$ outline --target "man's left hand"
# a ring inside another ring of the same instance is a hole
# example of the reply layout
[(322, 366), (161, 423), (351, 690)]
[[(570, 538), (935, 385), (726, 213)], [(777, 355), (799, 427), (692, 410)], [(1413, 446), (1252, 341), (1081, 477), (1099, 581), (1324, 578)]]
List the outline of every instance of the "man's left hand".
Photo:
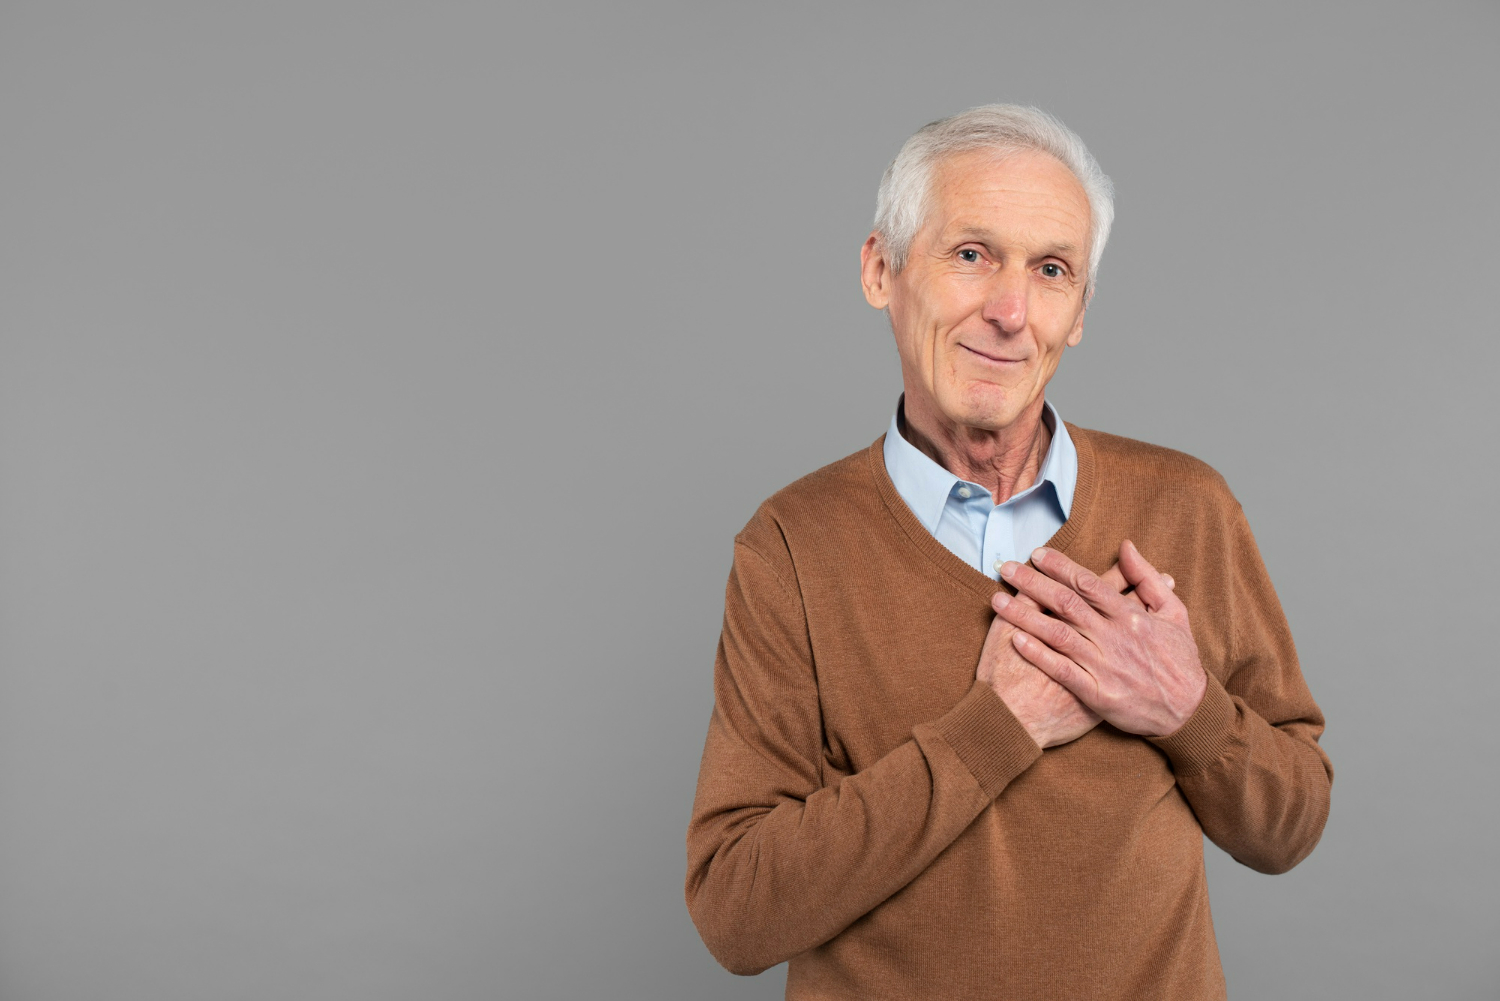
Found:
[(1013, 641), (1022, 656), (1067, 689), (1102, 718), (1123, 731), (1148, 736), (1166, 736), (1178, 730), (1202, 701), (1207, 681), (1190, 628), (1186, 608), (1167, 582), (1127, 539), (1121, 546), (1119, 566), (1140, 600), (1118, 594), (1087, 569), (1052, 549), (1039, 549), (1032, 555), (1035, 568), (1011, 561), (1002, 566), (1001, 578), (1057, 616), (1050, 617), (1021, 600), (996, 598), (997, 613), (1017, 628)]

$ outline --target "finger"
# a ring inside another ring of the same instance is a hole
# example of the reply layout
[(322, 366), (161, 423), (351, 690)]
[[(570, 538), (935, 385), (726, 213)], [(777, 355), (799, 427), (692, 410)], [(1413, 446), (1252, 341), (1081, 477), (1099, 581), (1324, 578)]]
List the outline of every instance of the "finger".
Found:
[(1102, 583), (1117, 593), (1122, 593), (1129, 589), (1130, 584), (1126, 581), (1117, 561), (1099, 578)]
[[(1106, 575), (1100, 575), (1102, 580), (1114, 587), (1113, 578), (1117, 577), (1122, 582), (1121, 589), (1122, 596), (1132, 600), (1138, 606), (1145, 607), (1144, 603), (1137, 594), (1135, 588), (1129, 582), (1124, 580), (1123, 574), (1118, 569), (1119, 564), (1117, 562)], [(1175, 579), (1169, 574), (1162, 573), (1160, 576), (1168, 588), (1175, 589)]]
[(1093, 608), (1106, 615), (1118, 615), (1130, 604), (1121, 599), (1118, 591), (1111, 589), (1092, 571), (1056, 550), (1043, 547), (1032, 552), (1032, 563), (1046, 575), (1066, 585), (1086, 600)]
[(1135, 594), (1134, 589), (1125, 578), (1117, 561), (1110, 569), (1100, 576), (1101, 583), (1121, 593), (1123, 597), (1135, 607), (1145, 609), (1145, 603)]
[(1046, 615), (1041, 611), (1000, 591), (992, 598), (992, 605), (1003, 620), (1041, 639), (1053, 648), (1080, 660), (1087, 660), (1093, 646), (1073, 628), (1060, 619)]
[(1097, 627), (1102, 620), (1089, 603), (1069, 586), (1053, 579), (1030, 566), (1013, 561), (1008, 561), (1001, 566), (1001, 577), (1020, 592), (1031, 596), (1043, 607), (1049, 609), (1062, 619), (1082, 629), (1089, 630)]
[(998, 613), (1004, 601), (1019, 601), (1023, 606), (1040, 611), (1041, 607), (1033, 598), (1026, 594), (1018, 592), (1013, 595), (1000, 591), (992, 595), (992, 608)]
[(1131, 541), (1127, 539), (1121, 544), (1120, 565), (1126, 577), (1135, 587), (1149, 610), (1157, 612), (1170, 605), (1175, 599), (1172, 587), (1168, 586), (1163, 575), (1148, 562)]
[(1068, 690), (1089, 708), (1093, 709), (1092, 702), (1097, 698), (1097, 685), (1092, 675), (1069, 658), (1061, 654), (1034, 636), (1024, 631), (1017, 631), (1012, 638), (1012, 643), (1023, 658)]

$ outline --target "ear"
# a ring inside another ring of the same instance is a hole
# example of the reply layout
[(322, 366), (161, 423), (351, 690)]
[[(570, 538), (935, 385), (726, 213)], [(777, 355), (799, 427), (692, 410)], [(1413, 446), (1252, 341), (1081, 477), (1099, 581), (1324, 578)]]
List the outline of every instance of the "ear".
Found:
[(1076, 347), (1081, 341), (1083, 334), (1083, 330), (1087, 307), (1086, 301), (1083, 308), (1080, 312), (1066, 341), (1067, 347)]
[(883, 251), (883, 245), (879, 234), (872, 232), (863, 245), (860, 252), (862, 285), (867, 302), (876, 309), (885, 309), (890, 303), (890, 284), (893, 276)]

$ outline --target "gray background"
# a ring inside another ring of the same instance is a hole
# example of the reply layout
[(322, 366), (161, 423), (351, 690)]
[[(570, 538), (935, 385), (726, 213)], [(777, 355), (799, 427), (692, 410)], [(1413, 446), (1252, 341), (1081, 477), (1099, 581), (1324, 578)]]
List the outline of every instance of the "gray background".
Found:
[(1051, 394), (1069, 420), (1184, 449), (1218, 466), (1244, 502), (1291, 620), (1337, 770), (1332, 818), (1319, 851), (1289, 875), (1265, 878), (1209, 851), (1215, 919), (1234, 998), (1495, 998), (1498, 984), (1494, 661), (1496, 254), (1500, 16), (1494, 2), (1399, 4), (518, 5), (283, 3), (4, 3), (0, 18), (0, 997), (6, 1000), (777, 998), (784, 971), (744, 980), (720, 971), (696, 937), (682, 901), (683, 836), (711, 701), (710, 676), (732, 536), (769, 492), (881, 434), (899, 388), (889, 331), (858, 293), (857, 262), (880, 172), (905, 136), (928, 120), (992, 99), (1040, 103), (1080, 130), (1118, 185), (1119, 216), (1082, 346), (1066, 357)]

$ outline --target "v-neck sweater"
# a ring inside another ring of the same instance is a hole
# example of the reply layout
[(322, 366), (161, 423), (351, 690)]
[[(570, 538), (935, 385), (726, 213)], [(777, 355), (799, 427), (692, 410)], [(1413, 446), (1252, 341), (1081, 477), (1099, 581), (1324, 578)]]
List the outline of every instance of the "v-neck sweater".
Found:
[(1224, 997), (1225, 989), (1208, 904), (1201, 835), (1257, 871), (1284, 872), (1313, 850), (1327, 817), (1332, 770), (1317, 741), (1324, 721), (1300, 673), (1290, 631), (1239, 504), (1214, 469), (1183, 453), (1069, 425), (1080, 462), (1072, 512), (1048, 545), (1100, 574), (1114, 563), (1125, 538), (1177, 582), (1209, 680), (1203, 702), (1176, 733), (1148, 740), (1102, 724), (1072, 742), (1043, 751), (975, 670), (1000, 584), (963, 562), (927, 531), (901, 499), (884, 467), (883, 439), (776, 492), (737, 536), (714, 678), (715, 699), (688, 836), (687, 904), (706, 945), (728, 970), (749, 975), (789, 959), (788, 999), (1200, 999)]

